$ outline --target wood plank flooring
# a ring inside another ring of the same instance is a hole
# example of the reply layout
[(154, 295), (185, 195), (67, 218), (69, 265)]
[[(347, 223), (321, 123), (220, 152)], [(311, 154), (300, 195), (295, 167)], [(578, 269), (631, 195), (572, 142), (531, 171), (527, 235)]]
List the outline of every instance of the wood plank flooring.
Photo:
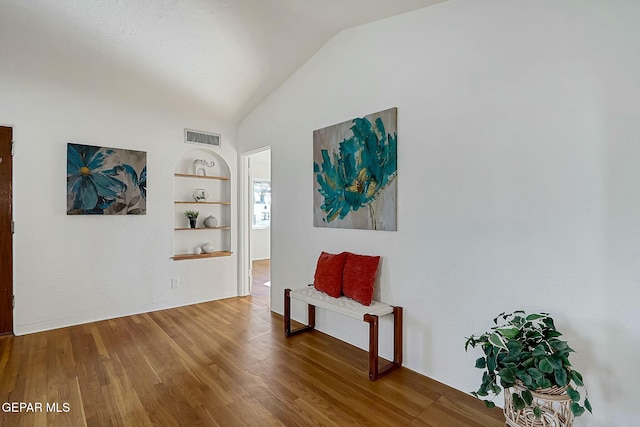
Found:
[[(391, 426), (472, 427), (504, 426), (501, 410), (487, 410), (480, 401), (404, 368), (398, 370), (375, 382), (367, 380), (367, 352), (316, 331), (289, 338), (284, 338), (282, 317), (268, 310), (268, 297), (251, 296), (223, 300), (109, 320), (24, 336), (0, 338), (0, 426), (315, 426)], [(42, 412), (7, 412), (7, 402), (42, 404)]]
[(270, 259), (264, 259), (262, 260), (256, 260), (252, 261), (252, 287), (251, 294), (255, 296), (266, 296), (270, 295), (270, 287), (265, 285), (266, 282), (270, 281)]

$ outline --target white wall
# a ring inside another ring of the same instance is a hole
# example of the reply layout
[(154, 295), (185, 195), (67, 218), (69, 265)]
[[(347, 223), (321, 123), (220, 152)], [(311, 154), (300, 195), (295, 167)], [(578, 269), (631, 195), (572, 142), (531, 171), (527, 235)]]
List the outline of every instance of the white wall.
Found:
[[(472, 367), (477, 354), (464, 354), (464, 337), (488, 329), (495, 314), (516, 309), (551, 312), (574, 350), (573, 364), (585, 375), (595, 413), (578, 418), (577, 426), (635, 426), (637, 421), (636, 397), (640, 374), (633, 366), (640, 360), (640, 250), (640, 121), (636, 115), (640, 109), (640, 26), (640, 3), (634, 1), (560, 0), (554, 1), (456, 0), (343, 32), (325, 46), (239, 126), (239, 151), (255, 150), (265, 140), (271, 141), (273, 198), (272, 247), (272, 308), (281, 314), (283, 288), (305, 286), (312, 278), (319, 251), (348, 251), (382, 255), (380, 299), (405, 307), (405, 366), (465, 391), (476, 390), (482, 373)], [(312, 228), (312, 130), (394, 106), (398, 108), (398, 232)], [(364, 348), (366, 344), (366, 324), (319, 312), (319, 328)], [(383, 342), (390, 348), (390, 324), (385, 322)], [(293, 313), (304, 319), (301, 306)]]
[[(266, 228), (261, 228), (251, 229), (250, 254), (252, 260), (261, 260), (270, 258), (270, 241), (271, 227)], [(252, 179), (258, 179), (271, 180), (270, 150), (266, 150), (250, 156), (251, 168), (251, 175)]]
[[(16, 335), (101, 319), (237, 295), (237, 257), (173, 262), (173, 163), (195, 146), (183, 143), (183, 128), (215, 131), (223, 134), (221, 154), (231, 167), (232, 178), (236, 178), (237, 152), (235, 148), (236, 129), (228, 124), (216, 122), (214, 116), (195, 101), (184, 97), (179, 89), (157, 80), (134, 58), (119, 58), (117, 53), (105, 51), (99, 41), (78, 39), (71, 24), (66, 33), (51, 30), (46, 19), (39, 20), (25, 8), (3, 3), (0, 24), (0, 123), (14, 126), (15, 151), (14, 164), (14, 283), (15, 299), (14, 326)], [(147, 214), (143, 216), (66, 216), (66, 146), (70, 142), (147, 151), (148, 193)], [(169, 282), (172, 277), (180, 278), (180, 287), (172, 290)], [(234, 205), (231, 218), (237, 218)], [(238, 197), (233, 189), (232, 200)], [(236, 229), (231, 240), (236, 241)]]

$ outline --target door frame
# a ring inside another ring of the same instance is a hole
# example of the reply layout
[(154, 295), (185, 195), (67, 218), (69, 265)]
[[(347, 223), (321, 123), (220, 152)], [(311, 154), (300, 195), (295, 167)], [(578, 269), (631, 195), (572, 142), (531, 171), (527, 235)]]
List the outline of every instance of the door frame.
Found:
[[(8, 128), (8, 133), (10, 145), (10, 152), (9, 159), (10, 163), (9, 186), (9, 218), (10, 228), (8, 237), (9, 239), (9, 257), (8, 261), (9, 273), (9, 279), (8, 288), (6, 296), (8, 299), (7, 303), (9, 306), (8, 327), (8, 331), (0, 331), (0, 335), (10, 335), (14, 333), (15, 324), (14, 323), (14, 306), (13, 302), (14, 294), (14, 285), (13, 280), (14, 272), (13, 223), (13, 155), (14, 131), (15, 127), (11, 125), (6, 125), (0, 124), (0, 127), (3, 128), (3, 132)], [(2, 301), (3, 304), (6, 302)]]
[(240, 154), (240, 189), (239, 194), (240, 200), (240, 204), (239, 253), (239, 275), (238, 296), (245, 296), (250, 295), (251, 291), (252, 276), (251, 253), (251, 236), (253, 208), (252, 201), (252, 180), (250, 166), (250, 156), (269, 150), (272, 146), (268, 145), (249, 151)]

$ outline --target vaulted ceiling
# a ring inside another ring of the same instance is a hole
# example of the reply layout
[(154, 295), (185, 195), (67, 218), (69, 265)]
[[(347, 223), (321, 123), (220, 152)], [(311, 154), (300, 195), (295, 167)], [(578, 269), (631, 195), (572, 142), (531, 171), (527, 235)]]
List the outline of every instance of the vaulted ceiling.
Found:
[(56, 0), (3, 0), (0, 9), (2, 25), (7, 25), (17, 19), (31, 24), (16, 27), (12, 36), (39, 38), (46, 45), (49, 38), (65, 34), (65, 49), (73, 50), (75, 42), (83, 45), (83, 55), (90, 61), (100, 56), (103, 65), (135, 70), (140, 74), (150, 76), (162, 86), (205, 107), (220, 119), (237, 123), (289, 77), (330, 39), (341, 30), (435, 4), (443, 0)]

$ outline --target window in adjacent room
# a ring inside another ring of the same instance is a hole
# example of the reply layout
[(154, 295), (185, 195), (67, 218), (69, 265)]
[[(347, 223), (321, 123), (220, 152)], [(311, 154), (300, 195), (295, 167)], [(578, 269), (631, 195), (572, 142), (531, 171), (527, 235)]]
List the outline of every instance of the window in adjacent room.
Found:
[(271, 188), (269, 180), (259, 179), (253, 179), (253, 214), (252, 229), (259, 229), (268, 228), (270, 225), (271, 203)]

